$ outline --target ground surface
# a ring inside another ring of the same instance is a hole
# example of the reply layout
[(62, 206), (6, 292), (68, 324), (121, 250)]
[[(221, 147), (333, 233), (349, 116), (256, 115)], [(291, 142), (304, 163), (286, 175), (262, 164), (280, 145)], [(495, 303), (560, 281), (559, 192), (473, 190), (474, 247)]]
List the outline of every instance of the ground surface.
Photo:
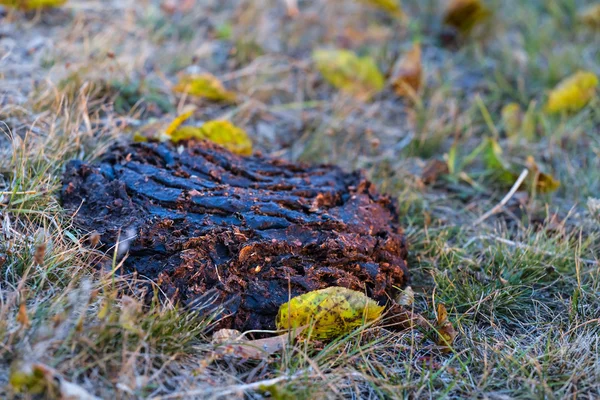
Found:
[[(198, 1), (191, 10), (176, 10), (153, 1), (71, 1), (59, 10), (27, 14), (2, 11), (0, 20), (0, 192), (0, 212), (0, 341), (0, 392), (2, 397), (15, 395), (7, 383), (10, 365), (35, 361), (55, 368), (62, 376), (102, 398), (247, 396), (284, 398), (363, 397), (593, 398), (600, 396), (600, 216), (600, 124), (600, 104), (596, 98), (575, 116), (538, 115), (529, 138), (508, 139), (500, 117), (502, 107), (510, 101), (540, 109), (548, 92), (560, 79), (582, 68), (600, 73), (600, 38), (577, 21), (574, 15), (591, 1), (488, 1), (495, 13), (489, 30), (457, 47), (442, 47), (439, 24), (440, 6), (436, 1), (403, 1), (408, 20), (402, 23), (358, 1), (299, 1), (300, 12), (294, 19), (286, 16), (285, 1)], [(211, 322), (167, 303), (141, 311), (136, 281), (117, 279), (113, 269), (100, 271), (88, 267), (99, 255), (87, 245), (93, 239), (73, 226), (69, 215), (62, 212), (57, 196), (65, 163), (72, 159), (94, 160), (114, 141), (129, 140), (136, 128), (156, 117), (172, 118), (189, 100), (175, 96), (171, 90), (178, 73), (210, 71), (243, 96), (237, 105), (198, 103), (195, 121), (226, 117), (247, 130), (259, 151), (292, 161), (329, 162), (347, 169), (363, 168), (379, 189), (395, 198), (411, 251), (409, 259), (416, 310), (432, 319), (436, 303), (445, 303), (458, 335), (451, 352), (443, 355), (419, 330), (396, 334), (375, 326), (331, 343), (302, 343), (268, 359), (244, 363), (231, 360), (208, 363), (213, 348), (207, 333)], [(347, 97), (323, 81), (310, 59), (311, 50), (319, 46), (342, 47), (373, 56), (385, 72), (416, 38), (421, 40), (426, 81), (421, 100), (415, 105), (386, 89), (367, 104)], [(498, 140), (508, 160), (522, 166), (529, 155), (563, 184), (556, 192), (544, 194), (528, 189), (515, 193), (501, 212), (479, 221), (510, 190), (477, 160), (426, 186), (421, 175), (429, 160), (449, 158), (453, 145), (461, 162), (488, 136)], [(130, 295), (122, 299), (117, 293), (126, 286)]]

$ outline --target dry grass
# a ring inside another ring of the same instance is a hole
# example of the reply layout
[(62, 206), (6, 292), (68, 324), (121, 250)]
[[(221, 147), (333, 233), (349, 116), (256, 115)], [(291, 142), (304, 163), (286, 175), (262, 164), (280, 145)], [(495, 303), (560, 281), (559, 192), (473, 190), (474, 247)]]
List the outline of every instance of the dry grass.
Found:
[[(600, 103), (596, 99), (574, 117), (539, 117), (536, 139), (516, 145), (504, 137), (500, 120), (500, 107), (512, 100), (526, 108), (532, 99), (543, 103), (545, 90), (580, 67), (600, 73), (599, 37), (576, 23), (575, 14), (586, 1), (488, 1), (495, 12), (493, 29), (486, 37), (449, 50), (438, 45), (437, 2), (403, 1), (410, 20), (400, 23), (358, 2), (347, 0), (301, 2), (297, 18), (285, 17), (285, 1), (198, 1), (193, 11), (168, 15), (153, 1), (71, 1), (63, 9), (31, 14), (12, 12), (0, 17), (0, 266), (0, 396), (18, 397), (7, 383), (10, 368), (26, 362), (44, 363), (97, 396), (123, 398), (341, 398), (596, 398), (600, 396), (600, 228), (597, 208), (586, 206), (588, 197), (600, 197)], [(244, 96), (234, 107), (202, 103), (195, 119), (226, 117), (246, 128), (261, 151), (292, 160), (335, 163), (347, 168), (365, 168), (380, 189), (394, 196), (410, 243), (412, 284), (417, 294), (415, 308), (431, 319), (435, 302), (445, 302), (459, 335), (451, 354), (441, 354), (421, 331), (393, 333), (375, 325), (331, 343), (300, 343), (263, 361), (209, 360), (214, 348), (206, 334), (213, 321), (166, 303), (141, 310), (142, 279), (117, 277), (118, 261), (106, 272), (89, 268), (91, 259), (101, 256), (87, 246), (86, 233), (78, 231), (62, 211), (56, 196), (64, 163), (73, 158), (92, 160), (116, 140), (129, 140), (135, 128), (158, 116), (171, 115), (184, 105), (169, 91), (178, 72), (211, 71)], [(367, 104), (344, 97), (323, 82), (309, 60), (314, 46), (346, 46), (373, 57), (386, 68), (418, 37), (422, 42), (427, 84), (419, 105), (414, 106), (385, 91)], [(456, 143), (461, 159), (496, 132), (509, 160), (522, 161), (531, 154), (563, 183), (555, 194), (517, 193), (502, 211), (474, 227), (473, 223), (508, 192), (477, 162), (455, 175), (426, 187), (419, 176), (429, 158), (442, 159)], [(118, 295), (126, 287), (129, 297)]]

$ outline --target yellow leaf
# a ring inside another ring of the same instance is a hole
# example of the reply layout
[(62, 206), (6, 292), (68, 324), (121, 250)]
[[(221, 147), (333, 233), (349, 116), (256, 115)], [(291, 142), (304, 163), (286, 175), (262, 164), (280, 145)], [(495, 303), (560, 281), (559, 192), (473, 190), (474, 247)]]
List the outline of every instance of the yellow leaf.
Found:
[(527, 167), (530, 171), (530, 175), (532, 180), (531, 184), (535, 186), (536, 190), (541, 193), (545, 193), (552, 192), (556, 190), (560, 187), (560, 181), (556, 180), (553, 176), (540, 171), (540, 169), (532, 156), (528, 156), (526, 163)]
[(100, 319), (105, 319), (108, 315), (111, 310), (112, 304), (112, 302), (108, 299), (104, 299), (99, 309), (97, 317)]
[(228, 121), (218, 120), (213, 120), (205, 123), (199, 127), (187, 126), (181, 127), (172, 132), (170, 139), (175, 143), (184, 140), (194, 139), (199, 140), (209, 140), (224, 147), (234, 153), (241, 155), (252, 155), (252, 142), (245, 131)]
[(556, 190), (560, 187), (561, 183), (551, 175), (538, 171), (537, 174), (537, 178), (535, 183), (536, 187), (539, 192), (544, 193), (552, 192)]
[(378, 318), (384, 310), (384, 306), (379, 306), (376, 302), (360, 292), (340, 287), (329, 287), (329, 288), (313, 291), (294, 298), (280, 307), (276, 320), (277, 329), (294, 329), (308, 325), (312, 325), (312, 330), (308, 328), (312, 337), (319, 339), (332, 339), (347, 334), (364, 323), (372, 321)]
[(135, 132), (133, 136), (133, 141), (137, 143), (142, 142), (148, 142), (149, 140), (156, 141), (165, 141), (170, 140), (173, 133), (180, 128), (182, 124), (190, 118), (196, 110), (196, 107), (192, 105), (187, 105), (182, 111), (182, 113), (178, 115), (172, 120), (162, 119), (148, 123)]
[(214, 101), (234, 102), (236, 99), (236, 95), (234, 92), (226, 90), (225, 88), (220, 80), (211, 74), (200, 74), (198, 75), (188, 75), (182, 76), (178, 83), (173, 88), (173, 92), (183, 93), (203, 98)]
[(420, 89), (422, 82), (422, 72), (421, 51), (421, 47), (419, 43), (415, 43), (410, 51), (409, 51), (400, 58), (397, 63), (392, 74), (392, 84), (396, 93), (400, 96), (414, 97)]
[(481, 0), (450, 0), (444, 14), (443, 20), (445, 24), (455, 29), (464, 36), (469, 35), (476, 26), (486, 20), (491, 14), (489, 10), (484, 6)]
[(44, 8), (49, 8), (58, 7), (63, 5), (69, 0), (0, 0), (0, 5), (26, 10), (30, 10)]
[(360, 2), (376, 7), (386, 12), (391, 15), (398, 17), (403, 16), (403, 12), (400, 5), (399, 5), (397, 0), (360, 0)]
[(438, 302), (436, 312), (436, 344), (442, 348), (442, 351), (447, 352), (449, 351), (452, 344), (458, 333), (454, 330), (452, 323), (448, 319), (448, 314), (445, 305)]
[(501, 117), (506, 134), (510, 137), (516, 136), (520, 131), (523, 115), (520, 105), (516, 103), (509, 103), (504, 106), (501, 111)]
[(442, 325), (448, 322), (448, 315), (447, 310), (444, 304), (440, 303), (438, 303), (436, 309), (436, 321), (437, 325)]
[(600, 2), (589, 6), (582, 10), (578, 15), (580, 20), (585, 24), (593, 28), (600, 29)]
[(186, 112), (175, 117), (173, 121), (166, 128), (164, 133), (169, 136), (172, 136), (175, 131), (187, 120), (193, 115), (194, 112), (195, 111), (191, 110)]
[(313, 53), (313, 59), (317, 67), (325, 79), (333, 86), (361, 100), (365, 101), (369, 100), (372, 96), (382, 90), (384, 86), (384, 79), (375, 62), (371, 57), (359, 57), (353, 52), (346, 50), (315, 50)]
[(135, 143), (139, 143), (148, 142), (148, 137), (144, 136), (140, 131), (136, 131), (133, 136), (133, 142)]
[(546, 106), (546, 111), (549, 113), (575, 112), (584, 107), (595, 94), (595, 90), (599, 82), (598, 78), (594, 73), (586, 71), (579, 71), (574, 74), (566, 78), (562, 81), (549, 93), (549, 97)]

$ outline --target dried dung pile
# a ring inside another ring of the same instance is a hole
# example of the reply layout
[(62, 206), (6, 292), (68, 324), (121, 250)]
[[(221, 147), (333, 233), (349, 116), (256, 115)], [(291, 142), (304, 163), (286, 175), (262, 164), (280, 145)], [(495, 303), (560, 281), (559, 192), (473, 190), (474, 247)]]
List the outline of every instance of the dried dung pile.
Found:
[(65, 208), (76, 215), (75, 222), (82, 230), (99, 232), (103, 249), (112, 252), (119, 237), (135, 236), (127, 245), (126, 272), (134, 272), (155, 280), (170, 299), (183, 304), (191, 304), (213, 293), (228, 315), (220, 326), (242, 330), (273, 329), (278, 308), (291, 297), (330, 286), (339, 286), (362, 291), (382, 303), (407, 281), (406, 248), (404, 238), (395, 222), (395, 214), (389, 198), (378, 194), (372, 184), (359, 172), (347, 173), (334, 166), (294, 164), (261, 156), (240, 157), (210, 143), (188, 144), (182, 151), (169, 143), (142, 143), (114, 146), (95, 164), (70, 161), (65, 172), (61, 197)]

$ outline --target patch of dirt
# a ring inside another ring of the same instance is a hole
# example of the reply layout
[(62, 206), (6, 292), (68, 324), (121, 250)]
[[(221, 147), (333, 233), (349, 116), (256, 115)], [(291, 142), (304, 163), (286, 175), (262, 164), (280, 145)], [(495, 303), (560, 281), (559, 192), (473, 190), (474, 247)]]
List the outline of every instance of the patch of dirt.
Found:
[(229, 316), (221, 322), (220, 327), (244, 330), (273, 328), (278, 307), (291, 297), (330, 286), (339, 286), (362, 291), (383, 304), (407, 279), (407, 248), (389, 198), (378, 194), (372, 184), (359, 172), (347, 173), (334, 166), (310, 166), (266, 158), (258, 154), (245, 158), (234, 155), (211, 143), (190, 144), (182, 149), (161, 142), (114, 146), (98, 163), (90, 165), (77, 161), (69, 162), (65, 173), (62, 199), (66, 209), (76, 213), (75, 222), (85, 230), (99, 232), (103, 250), (113, 252), (118, 239), (135, 238), (118, 246), (127, 249), (126, 270), (156, 280), (169, 298), (186, 306), (213, 294)]

